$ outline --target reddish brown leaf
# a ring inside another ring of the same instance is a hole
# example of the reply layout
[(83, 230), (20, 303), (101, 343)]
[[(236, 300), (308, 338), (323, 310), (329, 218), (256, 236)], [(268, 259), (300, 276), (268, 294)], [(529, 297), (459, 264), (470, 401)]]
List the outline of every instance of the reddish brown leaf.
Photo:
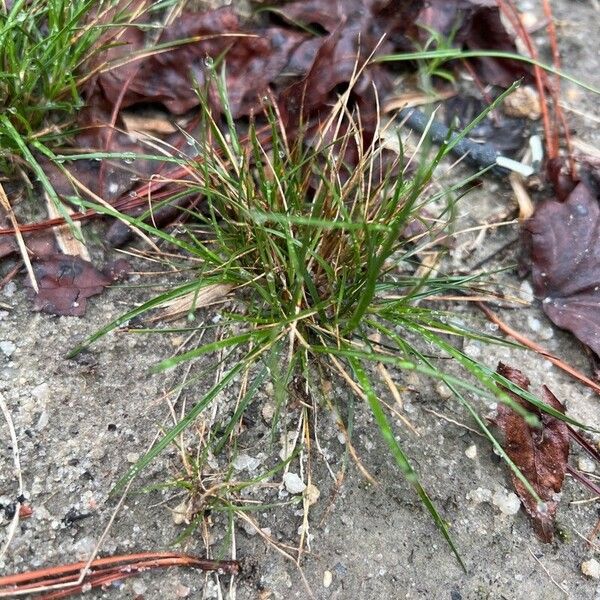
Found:
[(111, 269), (106, 273), (99, 272), (91, 263), (75, 256), (68, 256), (61, 254), (56, 254), (34, 263), (34, 271), (39, 287), (39, 294), (35, 295), (34, 308), (40, 311), (60, 315), (82, 316), (86, 311), (87, 298), (100, 293), (123, 274), (127, 269), (127, 262), (122, 259), (116, 261)]
[(553, 200), (543, 201), (525, 227), (531, 237), (532, 276), (535, 295), (542, 300), (543, 310), (558, 327), (568, 330), (600, 356), (600, 208), (598, 199), (586, 183), (580, 182), (570, 194), (564, 203)]
[[(510, 391), (506, 390), (513, 400), (541, 419), (541, 428), (530, 427), (520, 415), (504, 404), (499, 404), (496, 423), (504, 435), (504, 449), (510, 458), (520, 470), (544, 503), (545, 507), (541, 508), (519, 479), (512, 473), (513, 486), (533, 524), (534, 529), (541, 540), (548, 542), (552, 541), (554, 518), (558, 505), (557, 495), (561, 491), (566, 471), (569, 451), (569, 430), (565, 423), (541, 411), (536, 407)], [(497, 372), (523, 389), (527, 391), (531, 381), (520, 371), (499, 362)], [(564, 407), (547, 387), (543, 385), (542, 396), (546, 404), (564, 414)]]

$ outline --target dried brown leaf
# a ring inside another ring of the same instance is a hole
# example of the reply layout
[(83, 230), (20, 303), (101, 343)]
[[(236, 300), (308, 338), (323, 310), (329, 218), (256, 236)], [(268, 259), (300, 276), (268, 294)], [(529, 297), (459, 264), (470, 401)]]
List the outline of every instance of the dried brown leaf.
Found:
[(128, 269), (128, 262), (122, 259), (117, 261), (104, 273), (96, 269), (91, 263), (76, 256), (69, 256), (61, 254), (55, 254), (34, 263), (33, 268), (39, 287), (39, 293), (35, 294), (34, 308), (40, 311), (59, 315), (82, 316), (86, 311), (87, 298), (100, 293), (109, 285), (122, 276)]
[(600, 208), (598, 199), (588, 184), (581, 181), (563, 202), (548, 199), (538, 207), (533, 217), (526, 224), (526, 230), (531, 237), (531, 254), (533, 286), (536, 297), (542, 300), (542, 309), (557, 326), (570, 331), (581, 341), (592, 349), (596, 354), (600, 356)]
[[(506, 390), (513, 400), (541, 419), (541, 428), (534, 428), (528, 425), (523, 417), (505, 404), (499, 404), (496, 423), (504, 435), (504, 449), (510, 458), (520, 470), (544, 503), (541, 507), (518, 478), (512, 473), (513, 486), (533, 524), (536, 533), (540, 539), (546, 542), (552, 541), (554, 520), (558, 505), (558, 495), (561, 491), (566, 471), (569, 452), (569, 431), (565, 423), (541, 411), (512, 392)], [(499, 362), (497, 372), (523, 389), (528, 390), (530, 381), (522, 372)], [(542, 394), (545, 403), (564, 414), (564, 406), (547, 387), (543, 385)]]

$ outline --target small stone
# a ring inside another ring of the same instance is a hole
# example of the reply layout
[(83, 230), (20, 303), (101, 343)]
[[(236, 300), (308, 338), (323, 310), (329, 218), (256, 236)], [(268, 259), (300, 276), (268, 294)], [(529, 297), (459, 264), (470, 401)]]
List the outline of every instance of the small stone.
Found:
[(467, 494), (467, 499), (471, 501), (476, 504), (479, 504), (485, 502), (491, 502), (492, 498), (492, 494), (491, 490), (484, 488), (480, 487), (474, 490), (473, 490)]
[(139, 458), (139, 453), (133, 452), (131, 452), (126, 455), (126, 457), (127, 461), (132, 464), (137, 462)]
[(333, 580), (333, 575), (331, 571), (327, 570), (324, 571), (323, 580), (323, 586), (328, 589), (331, 585)]
[(450, 398), (454, 395), (450, 389), (445, 383), (441, 381), (437, 383), (436, 388), (435, 386), (436, 391), (440, 397), (441, 398), (445, 400)]
[(581, 568), (582, 573), (587, 576), (594, 579), (600, 579), (600, 564), (597, 560), (593, 558), (589, 560), (582, 563)]
[(36, 423), (36, 428), (38, 431), (43, 429), (48, 424), (49, 420), (49, 414), (46, 410), (42, 411), (39, 417), (37, 424)]
[(532, 287), (528, 280), (524, 280), (521, 284), (519, 290), (519, 295), (521, 299), (529, 303), (532, 303), (534, 299), (534, 296)]
[(306, 489), (306, 485), (297, 474), (291, 472), (287, 472), (283, 477), (283, 482), (286, 489), (290, 494), (298, 494), (302, 493)]
[(463, 349), (464, 353), (468, 355), (468, 356), (472, 358), (479, 358), (482, 352), (482, 348), (480, 343), (473, 341), (471, 341), (465, 345)]
[(31, 393), (33, 397), (41, 403), (45, 403), (49, 400), (50, 394), (50, 389), (48, 383), (43, 383), (38, 385), (32, 389)]
[(3, 293), (5, 297), (10, 298), (13, 296), (17, 289), (16, 283), (13, 281), (11, 281), (6, 284), (4, 288)]
[(184, 500), (177, 506), (172, 510), (172, 514), (173, 522), (177, 525), (188, 524), (189, 522), (187, 516), (188, 508), (188, 504), (186, 500)]
[(13, 354), (16, 349), (16, 345), (11, 341), (3, 341), (1, 342), (0, 343), (0, 351), (2, 351), (3, 352), (5, 356), (9, 357)]
[(586, 457), (580, 457), (578, 461), (578, 466), (579, 470), (588, 473), (594, 472), (596, 467), (595, 462), (590, 459)]
[(518, 497), (512, 492), (508, 492), (503, 489), (494, 493), (492, 497), (492, 503), (497, 506), (502, 513), (508, 515), (514, 515), (520, 510), (521, 503)]
[(311, 506), (317, 502), (320, 496), (320, 491), (315, 485), (311, 483), (306, 488), (304, 491), (304, 495), (306, 499), (309, 506)]
[(240, 526), (247, 535), (252, 537), (258, 533), (256, 527), (253, 526), (252, 523), (242, 520)]
[(275, 413), (275, 405), (269, 402), (267, 402), (262, 406), (261, 413), (263, 420), (268, 424), (270, 424), (272, 420)]
[(539, 332), (542, 326), (542, 324), (540, 320), (530, 315), (530, 316), (527, 317), (527, 323), (530, 330), (534, 332)]
[(252, 471), (256, 469), (260, 464), (260, 460), (258, 458), (252, 457), (246, 454), (241, 454), (236, 456), (232, 463), (235, 470), (240, 471), (245, 470)]
[(470, 459), (475, 459), (477, 455), (477, 448), (475, 444), (470, 445), (465, 451), (465, 455)]
[(146, 592), (147, 588), (147, 587), (142, 580), (138, 579), (137, 579), (133, 581), (132, 586), (132, 591), (137, 595), (142, 595)]
[(191, 588), (180, 583), (178, 583), (176, 587), (175, 592), (176, 596), (182, 598), (188, 597), (191, 591)]
[[(531, 86), (521, 86), (509, 95), (503, 102), (503, 111), (509, 116), (519, 118), (527, 118), (531, 120), (537, 120), (540, 118), (542, 109), (540, 99), (536, 90)], [(533, 13), (523, 13), (525, 19), (535, 19), (534, 23), (538, 21)]]

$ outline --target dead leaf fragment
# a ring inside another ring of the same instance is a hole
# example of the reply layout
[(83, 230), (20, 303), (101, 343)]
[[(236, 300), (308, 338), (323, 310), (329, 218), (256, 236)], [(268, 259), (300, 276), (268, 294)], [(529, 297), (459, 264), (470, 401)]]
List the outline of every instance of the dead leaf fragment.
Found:
[[(541, 411), (512, 392), (505, 390), (514, 401), (539, 417), (542, 424), (539, 429), (529, 426), (523, 417), (504, 404), (499, 404), (496, 423), (504, 435), (504, 449), (510, 458), (520, 470), (544, 503), (544, 507), (540, 507), (521, 481), (512, 473), (513, 486), (533, 524), (535, 532), (542, 541), (551, 542), (553, 538), (554, 520), (558, 505), (557, 495), (561, 491), (566, 471), (569, 452), (569, 431), (565, 423)], [(499, 362), (497, 372), (523, 389), (528, 390), (530, 381), (522, 372)], [(547, 387), (543, 385), (542, 396), (546, 404), (564, 414), (564, 406)]]
[(542, 300), (542, 307), (547, 316), (559, 327), (568, 330), (600, 356), (600, 207), (598, 199), (586, 183), (580, 182), (568, 196), (565, 202), (550, 200), (543, 202), (537, 209), (533, 217), (526, 223), (525, 228), (531, 238), (531, 253), (533, 286), (536, 297)]
[(89, 262), (84, 260), (79, 257), (56, 254), (34, 263), (34, 271), (39, 287), (39, 293), (35, 295), (34, 309), (56, 315), (84, 316), (88, 297), (101, 293), (108, 285), (115, 281), (128, 268), (125, 260), (116, 261), (112, 269), (105, 273), (98, 270)]

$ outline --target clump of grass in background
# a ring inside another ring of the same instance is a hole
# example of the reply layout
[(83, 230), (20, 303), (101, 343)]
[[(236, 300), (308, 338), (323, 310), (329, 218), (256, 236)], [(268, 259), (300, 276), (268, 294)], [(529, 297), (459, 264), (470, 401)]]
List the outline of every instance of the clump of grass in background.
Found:
[[(161, 362), (156, 370), (163, 371), (205, 355), (220, 356), (216, 361), (223, 373), (216, 383), (174, 427), (125, 475), (120, 484), (130, 481), (204, 412), (221, 392), (240, 378), (244, 382), (234, 412), (220, 432), (207, 437), (191, 476), (177, 482), (180, 487), (200, 478), (207, 455), (218, 456), (233, 438), (247, 407), (255, 400), (257, 391), (269, 381), (273, 384), (276, 409), (274, 428), (291, 395), (304, 397), (303, 419), (307, 410), (317, 410), (325, 383), (333, 381), (345, 385), (350, 393), (367, 403), (394, 460), (458, 557), (446, 523), (430, 499), (397, 439), (379, 390), (395, 391), (389, 371), (415, 371), (446, 383), (532, 494), (538, 497), (496, 441), (464, 392), (505, 401), (522, 414), (526, 412), (500, 389), (500, 385), (515, 391), (558, 418), (571, 421), (460, 351), (450, 340), (468, 337), (496, 344), (499, 340), (453, 322), (451, 316), (426, 304), (435, 295), (466, 290), (476, 284), (474, 277), (443, 277), (420, 265), (420, 255), (444, 229), (457, 193), (468, 181), (436, 194), (430, 186), (434, 170), (456, 140), (449, 141), (439, 151), (413, 158), (410, 170), (402, 153), (391, 156), (378, 137), (363, 148), (360, 117), (348, 108), (349, 92), (342, 96), (325, 124), (290, 141), (274, 107), (265, 103), (266, 127), (251, 122), (247, 136), (240, 138), (227, 107), (227, 94), (223, 77), (216, 79), (227, 127), (213, 116), (205, 97), (202, 103), (204, 129), (197, 143), (200, 160), (186, 161), (192, 174), (188, 187), (203, 196), (202, 207), (189, 213), (186, 235), (178, 237), (152, 227), (141, 218), (119, 217), (191, 254), (199, 263), (197, 278), (150, 300), (102, 329), (72, 352), (71, 356), (112, 329), (168, 301), (188, 295), (191, 307), (203, 290), (216, 285), (235, 290), (244, 311), (222, 312), (220, 325), (224, 336)], [(428, 226), (428, 233), (407, 240), (404, 232), (415, 219)], [(465, 378), (452, 377), (441, 365), (450, 357), (464, 368)], [(423, 207), (439, 211), (430, 222), (423, 217)], [(351, 167), (344, 159), (351, 150), (358, 157)], [(100, 212), (117, 215), (111, 208), (95, 207)], [(237, 489), (229, 479), (220, 489)]]
[(78, 90), (79, 67), (89, 59), (102, 32), (102, 28), (93, 25), (91, 14), (99, 15), (112, 3), (87, 0), (35, 0), (31, 2), (21, 0), (13, 3), (11, 8), (0, 10), (0, 45), (2, 53), (0, 69), (0, 106), (5, 117), (0, 132), (0, 146), (5, 157), (8, 151), (19, 153), (20, 149), (15, 143), (15, 132), (27, 142), (33, 139), (41, 140), (56, 133), (50, 126), (49, 115), (56, 115), (63, 120), (83, 105)]
[(104, 43), (102, 36), (110, 31), (115, 32), (140, 14), (129, 10), (133, 3), (113, 0), (16, 0), (8, 5), (2, 1), (0, 10), (0, 171), (11, 172), (15, 167), (24, 165), (33, 172), (48, 196), (68, 223), (73, 223), (49, 180), (37, 157), (42, 156), (54, 160), (53, 149), (64, 143), (73, 132), (71, 119), (84, 104), (81, 94), (81, 85), (94, 71), (82, 69), (97, 54), (105, 49), (114, 36), (107, 35)]

